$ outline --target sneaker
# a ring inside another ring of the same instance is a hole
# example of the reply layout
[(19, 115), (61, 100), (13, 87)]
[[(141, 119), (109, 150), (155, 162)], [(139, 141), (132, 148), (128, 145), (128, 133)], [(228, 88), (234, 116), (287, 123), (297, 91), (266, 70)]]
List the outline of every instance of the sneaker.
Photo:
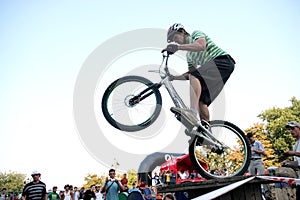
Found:
[(183, 108), (171, 107), (171, 111), (176, 114), (180, 114), (181, 116), (191, 124), (194, 126), (198, 124), (197, 123), (199, 120), (192, 110)]

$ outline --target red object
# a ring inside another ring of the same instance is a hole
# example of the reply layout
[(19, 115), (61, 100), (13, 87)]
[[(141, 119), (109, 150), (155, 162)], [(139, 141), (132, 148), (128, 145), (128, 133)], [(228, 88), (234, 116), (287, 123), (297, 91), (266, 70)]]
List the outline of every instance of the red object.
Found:
[[(170, 160), (165, 162), (166, 163), (161, 164), (160, 169), (161, 175), (163, 171), (169, 171), (173, 170), (176, 175), (176, 184), (184, 182), (194, 182), (203, 181), (207, 179), (201, 177), (200, 178), (198, 177), (191, 179), (192, 178), (180, 179), (178, 173), (178, 172), (182, 170), (184, 171), (188, 171), (190, 175), (194, 170), (198, 173), (196, 169), (194, 167), (190, 159), (189, 154), (187, 154), (179, 157), (175, 157)], [(202, 165), (205, 168), (207, 168), (205, 163), (200, 161)]]

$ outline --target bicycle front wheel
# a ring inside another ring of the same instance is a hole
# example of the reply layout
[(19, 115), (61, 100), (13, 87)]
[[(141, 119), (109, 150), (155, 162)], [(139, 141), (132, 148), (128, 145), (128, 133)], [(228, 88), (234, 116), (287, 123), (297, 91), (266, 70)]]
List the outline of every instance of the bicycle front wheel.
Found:
[(203, 139), (199, 136), (195, 136), (192, 142), (189, 147), (189, 152), (190, 158), (194, 166), (203, 177), (208, 179), (217, 178), (226, 178), (240, 175), (244, 175), (248, 168), (250, 161), (250, 157), (251, 153), (250, 144), (243, 131), (232, 123), (220, 120), (210, 121), (212, 134), (217, 140), (221, 142), (224, 147), (223, 151), (218, 151), (210, 145), (205, 143)]
[(139, 76), (126, 76), (115, 81), (107, 88), (103, 96), (102, 101), (102, 111), (104, 116), (109, 123), (117, 129), (130, 132), (134, 131), (138, 131), (143, 129), (149, 126), (156, 120), (160, 113), (161, 109), (162, 102), (161, 95), (159, 91), (153, 84), (150, 80)]

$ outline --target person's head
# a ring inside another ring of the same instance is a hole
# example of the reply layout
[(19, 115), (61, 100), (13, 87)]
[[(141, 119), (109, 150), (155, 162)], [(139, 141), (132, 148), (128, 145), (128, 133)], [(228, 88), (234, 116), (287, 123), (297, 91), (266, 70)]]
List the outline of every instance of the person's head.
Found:
[(69, 191), (70, 189), (70, 185), (68, 184), (67, 183), (64, 187), (65, 191)]
[(91, 191), (95, 191), (95, 185), (93, 183), (91, 186), (90, 184), (90, 189)]
[(4, 194), (6, 193), (7, 189), (6, 188), (2, 188), (1, 192)]
[(170, 193), (166, 194), (163, 198), (163, 200), (175, 200), (175, 198), (173, 194)]
[(115, 169), (110, 169), (109, 172), (109, 177), (112, 179), (116, 178), (115, 177)]
[(127, 174), (125, 172), (123, 175), (123, 178), (126, 178), (127, 176)]
[(100, 189), (100, 185), (96, 184), (95, 187), (96, 191), (99, 191)]
[(52, 191), (53, 189), (54, 194), (57, 190), (57, 186), (53, 186)]
[(250, 143), (253, 143), (255, 141), (253, 133), (249, 132), (248, 134), (247, 132), (247, 138), (249, 139)]
[(189, 36), (189, 33), (186, 32), (183, 25), (179, 23), (176, 23), (169, 27), (167, 34), (167, 41), (168, 43), (173, 42), (175, 42), (179, 44), (183, 44), (186, 43), (186, 36)]
[(32, 176), (34, 182), (36, 182), (40, 180), (41, 173), (39, 171), (35, 170), (31, 173), (31, 177)]
[(292, 122), (288, 122), (285, 127), (285, 128), (289, 130), (292, 136), (296, 139), (300, 139), (300, 125), (299, 123), (295, 121), (290, 121)]

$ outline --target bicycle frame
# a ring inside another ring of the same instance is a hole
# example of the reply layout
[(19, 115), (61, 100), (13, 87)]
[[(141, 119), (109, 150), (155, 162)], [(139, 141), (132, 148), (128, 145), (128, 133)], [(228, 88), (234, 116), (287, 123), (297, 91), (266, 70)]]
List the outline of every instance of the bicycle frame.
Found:
[[(163, 85), (164, 85), (170, 96), (175, 106), (179, 108), (183, 108), (188, 109), (188, 108), (178, 94), (169, 78), (170, 77), (172, 76), (169, 71), (168, 66), (168, 59), (170, 54), (168, 52), (167, 54), (163, 54), (163, 60), (160, 66), (160, 70), (162, 66), (165, 62), (164, 72), (153, 70), (148, 71), (151, 72), (155, 72), (159, 73), (162, 79), (159, 83), (155, 83), (152, 85), (147, 89), (138, 95), (139, 96), (154, 87), (158, 89)], [(199, 123), (195, 131), (195, 129), (191, 130), (190, 133), (192, 135), (196, 135), (201, 137), (209, 143), (216, 146), (220, 149), (227, 148), (223, 146), (221, 142), (216, 139), (208, 130), (203, 127), (201, 123)], [(147, 97), (153, 93), (149, 93), (142, 97), (141, 99), (143, 99)], [(201, 131), (197, 130), (199, 126)]]
[(173, 86), (172, 82), (169, 79), (169, 77), (173, 76), (170, 73), (168, 69), (168, 62), (169, 54), (165, 55), (164, 53), (163, 55), (163, 59), (162, 63), (160, 67), (161, 68), (165, 59), (165, 66), (164, 71), (166, 72), (162, 73), (160, 70), (159, 72), (162, 79), (160, 83), (158, 84), (163, 85), (164, 85), (170, 96), (175, 106), (179, 108), (188, 108), (184, 103)]

